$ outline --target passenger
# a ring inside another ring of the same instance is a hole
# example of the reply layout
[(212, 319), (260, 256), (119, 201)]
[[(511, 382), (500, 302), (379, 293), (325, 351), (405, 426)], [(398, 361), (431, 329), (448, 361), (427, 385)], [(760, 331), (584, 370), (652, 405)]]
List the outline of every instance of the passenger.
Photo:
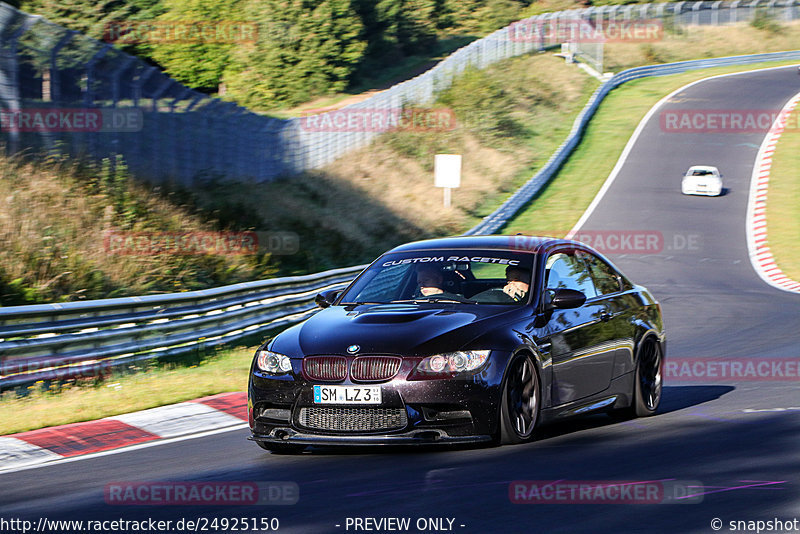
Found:
[(491, 303), (506, 304), (515, 302), (520, 303), (524, 302), (527, 298), (530, 289), (531, 271), (527, 268), (515, 266), (508, 266), (506, 269), (506, 284), (502, 287), (496, 287), (482, 292), (470, 298), (476, 301), (483, 303)]
[(502, 291), (515, 301), (520, 302), (525, 300), (530, 289), (531, 275), (531, 271), (522, 267), (510, 266), (506, 268), (506, 276), (507, 282)]

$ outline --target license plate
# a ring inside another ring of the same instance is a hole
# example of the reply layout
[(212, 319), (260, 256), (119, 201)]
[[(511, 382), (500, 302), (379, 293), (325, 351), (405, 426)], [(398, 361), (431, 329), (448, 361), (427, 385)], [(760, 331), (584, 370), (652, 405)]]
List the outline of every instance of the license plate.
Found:
[(334, 386), (314, 385), (314, 404), (381, 404), (381, 390), (380, 386)]

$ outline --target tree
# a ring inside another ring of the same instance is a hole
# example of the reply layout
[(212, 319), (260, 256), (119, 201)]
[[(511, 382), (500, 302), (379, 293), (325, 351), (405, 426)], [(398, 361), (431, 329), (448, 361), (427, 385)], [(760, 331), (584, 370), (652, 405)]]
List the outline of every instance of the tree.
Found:
[(127, 19), (135, 9), (128, 0), (59, 0), (55, 2), (51, 0), (23, 0), (20, 9), (32, 14), (40, 15), (51, 22), (63, 26), (99, 40), (103, 38), (106, 26), (109, 22)]
[(372, 59), (386, 61), (386, 58), (413, 55), (421, 52), (433, 45), (436, 40), (437, 15), (442, 0), (360, 0), (356, 0), (355, 7), (365, 26), (365, 37), (368, 43), (367, 55)]
[(318, 95), (342, 90), (347, 86), (351, 75), (363, 57), (367, 43), (362, 39), (363, 24), (353, 8), (351, 0), (244, 0), (243, 18), (257, 22), (259, 30), (255, 43), (238, 43), (224, 76), (229, 96), (245, 106), (266, 109), (281, 105), (295, 105)]
[[(252, 24), (239, 15), (241, 0), (230, 0), (223, 2), (216, 0), (162, 0), (161, 8), (165, 11), (155, 20), (159, 27), (171, 31), (174, 42), (166, 40), (162, 42), (155, 40), (148, 45), (152, 58), (163, 67), (170, 76), (191, 87), (208, 90), (216, 90), (222, 79), (223, 73), (230, 60), (230, 55), (237, 42), (250, 37)], [(159, 35), (166, 36), (166, 31), (159, 30)], [(180, 29), (184, 30), (183, 34), (175, 33)]]
[(533, 2), (530, 0), (444, 0), (441, 10), (439, 28), (445, 28), (454, 29), (460, 32), (467, 32), (488, 33), (505, 26), (522, 16), (522, 10)]

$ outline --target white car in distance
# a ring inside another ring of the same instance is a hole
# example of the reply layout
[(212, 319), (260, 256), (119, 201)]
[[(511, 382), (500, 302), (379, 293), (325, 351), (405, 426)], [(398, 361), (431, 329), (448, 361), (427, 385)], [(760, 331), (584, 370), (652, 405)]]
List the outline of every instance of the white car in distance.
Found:
[(681, 187), (681, 193), (688, 195), (696, 195), (719, 196), (722, 192), (722, 179), (718, 169), (713, 166), (699, 165), (690, 167), (683, 177)]

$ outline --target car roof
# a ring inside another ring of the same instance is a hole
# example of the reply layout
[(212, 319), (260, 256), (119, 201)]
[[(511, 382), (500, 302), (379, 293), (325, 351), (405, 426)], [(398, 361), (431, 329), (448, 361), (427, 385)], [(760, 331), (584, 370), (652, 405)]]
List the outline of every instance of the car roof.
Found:
[(530, 252), (534, 253), (540, 251), (544, 246), (556, 243), (570, 243), (570, 241), (549, 237), (545, 237), (521, 235), (482, 235), (478, 236), (470, 236), (450, 237), (418, 241), (400, 245), (387, 252), (401, 252), (436, 249), (457, 249), (462, 248), (512, 250), (522, 252)]
[(718, 170), (715, 166), (701, 165), (697, 165), (695, 166), (691, 166), (688, 170), (687, 172), (689, 172), (697, 170), (701, 170), (713, 172), (718, 172)]

